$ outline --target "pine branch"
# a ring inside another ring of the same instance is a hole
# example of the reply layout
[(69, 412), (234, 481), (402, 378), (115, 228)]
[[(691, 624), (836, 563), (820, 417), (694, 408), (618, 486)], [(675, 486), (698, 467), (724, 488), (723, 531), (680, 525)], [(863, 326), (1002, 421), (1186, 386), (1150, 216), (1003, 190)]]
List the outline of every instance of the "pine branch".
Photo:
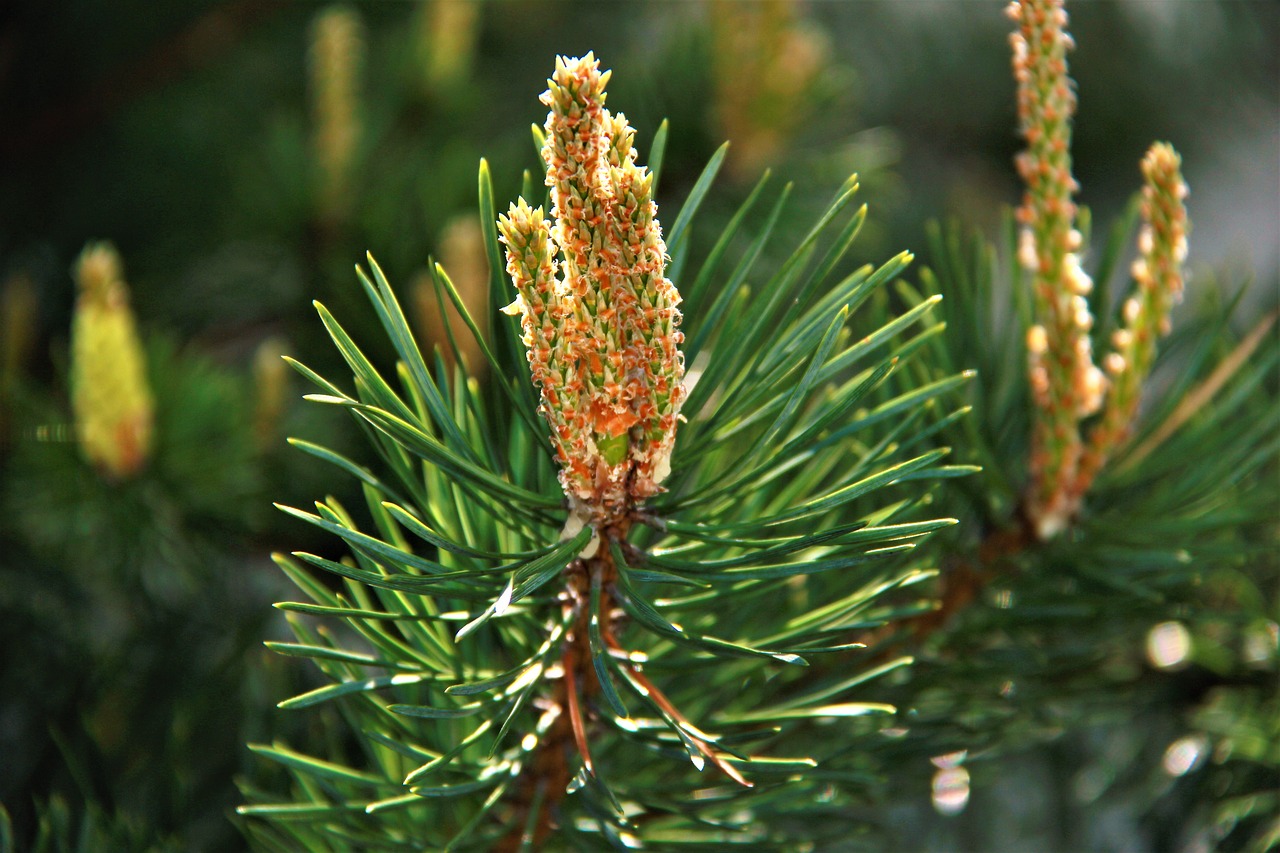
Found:
[[(476, 385), (432, 374), (414, 342), (390, 285), (374, 262), (361, 281), (401, 359), (398, 388), (378, 371), (341, 324), (319, 305), (322, 320), (356, 380), (349, 391), (294, 363), (320, 391), (310, 399), (349, 411), (380, 451), (387, 474), (366, 469), (322, 447), (298, 446), (361, 480), (375, 529), (363, 529), (332, 499), (291, 515), (343, 539), (353, 558), (339, 562), (303, 552), (277, 562), (314, 601), (281, 604), (293, 612), (344, 618), (352, 636), (326, 637), (294, 623), (299, 641), (276, 649), (312, 658), (329, 683), (280, 704), (297, 709), (340, 703), (365, 735), (369, 770), (267, 746), (259, 751), (293, 773), (300, 803), (257, 803), (241, 810), (253, 817), (314, 819), (373, 842), (354, 814), (379, 815), (389, 828), (421, 800), (449, 797), (461, 805), (456, 824), (432, 829), (434, 844), (515, 850), (557, 839), (612, 839), (672, 831), (689, 839), (718, 837), (710, 826), (738, 824), (742, 843), (772, 836), (767, 820), (734, 818), (737, 800), (751, 798), (767, 810), (806, 796), (807, 787), (778, 788), (777, 774), (816, 765), (814, 757), (775, 757), (814, 720), (893, 712), (885, 703), (848, 701), (862, 677), (779, 695), (797, 677), (782, 675), (765, 691), (739, 689), (763, 667), (806, 667), (811, 659), (860, 648), (836, 639), (886, 592), (920, 578), (909, 557), (919, 541), (955, 521), (924, 517), (918, 483), (970, 473), (971, 467), (943, 465), (946, 449), (919, 448), (931, 434), (925, 412), (968, 377), (950, 377), (917, 389), (892, 377), (921, 353), (934, 299), (893, 319), (865, 308), (871, 296), (904, 268), (910, 256), (840, 277), (839, 263), (860, 228), (865, 208), (840, 224), (857, 185), (850, 179), (811, 231), (774, 272), (735, 330), (716, 327), (717, 310), (688, 318), (688, 332), (711, 357), (679, 440), (674, 439), (682, 388), (675, 290), (665, 278), (650, 175), (635, 163), (629, 127), (603, 108), (602, 75), (588, 62), (562, 61), (546, 98), (553, 108), (543, 149), (551, 180), (580, 181), (557, 189), (551, 220), (518, 203), (500, 223), (542, 418), (494, 420)], [(496, 379), (487, 396), (521, 405), (528, 392), (506, 384), (517, 349), (501, 334), (484, 351)], [(726, 284), (714, 251), (693, 280), (739, 292), (772, 234), (768, 226)], [(713, 797), (673, 802), (673, 787), (700, 791), (707, 783), (668, 768), (683, 755), (695, 772), (710, 764), (731, 783)], [(681, 241), (723, 158), (713, 159), (670, 233)], [(575, 110), (604, 130), (565, 134), (559, 123)], [(639, 749), (640, 764), (616, 779), (609, 765)], [(472, 332), (478, 330), (441, 270), (437, 276)], [(790, 588), (812, 602), (780, 609), (773, 605)], [(304, 565), (339, 577), (340, 593), (316, 581)], [(493, 211), (485, 166), (481, 166), (481, 211)], [(865, 332), (849, 334), (849, 321), (858, 307)], [(547, 492), (557, 467), (564, 498)], [(577, 171), (574, 157), (610, 166)], [(600, 232), (587, 241), (567, 221)], [(552, 453), (537, 439), (546, 422)], [(487, 222), (490, 257), (499, 248)]]

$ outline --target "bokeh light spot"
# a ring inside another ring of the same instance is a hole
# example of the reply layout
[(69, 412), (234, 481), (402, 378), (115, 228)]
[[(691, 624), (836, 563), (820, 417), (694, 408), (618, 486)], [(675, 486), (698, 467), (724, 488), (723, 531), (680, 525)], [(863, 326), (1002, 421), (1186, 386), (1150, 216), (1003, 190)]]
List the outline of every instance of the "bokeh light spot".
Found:
[(936, 810), (942, 815), (951, 816), (961, 813), (967, 805), (970, 795), (970, 774), (962, 767), (946, 767), (938, 770), (933, 779), (932, 788), (932, 802)]
[(1148, 658), (1155, 667), (1168, 670), (1185, 667), (1192, 643), (1190, 634), (1184, 625), (1174, 620), (1155, 625), (1148, 634), (1146, 646)]
[(1162, 763), (1164, 770), (1171, 776), (1177, 777), (1184, 775), (1197, 767), (1203, 762), (1208, 746), (1208, 739), (1203, 735), (1197, 734), (1182, 737), (1170, 744), (1165, 753)]

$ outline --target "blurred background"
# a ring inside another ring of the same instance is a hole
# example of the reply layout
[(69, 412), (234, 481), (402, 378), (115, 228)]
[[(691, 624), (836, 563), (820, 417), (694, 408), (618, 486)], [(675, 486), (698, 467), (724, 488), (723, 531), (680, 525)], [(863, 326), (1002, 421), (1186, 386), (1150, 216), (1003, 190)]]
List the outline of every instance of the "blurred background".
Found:
[[(859, 171), (871, 213), (856, 261), (924, 248), (925, 221), (955, 217), (994, 236), (1003, 209), (1019, 200), (1012, 159), (1018, 148), (1003, 3), (993, 0), (659, 2), (391, 0), (333, 5), (293, 0), (14, 0), (0, 7), (0, 739), (0, 800), (12, 815), (19, 847), (54, 838), (94, 838), (86, 849), (233, 850), (244, 846), (231, 817), (241, 783), (261, 775), (243, 742), (305, 735), (316, 719), (274, 711), (274, 703), (305, 685), (310, 673), (261, 647), (285, 632), (270, 604), (291, 594), (267, 555), (273, 550), (330, 551), (334, 545), (271, 509), (272, 500), (298, 506), (353, 485), (285, 444), (291, 435), (364, 457), (347, 423), (300, 403), (305, 383), (279, 357), (289, 353), (323, 374), (339, 373), (338, 358), (309, 303), (320, 299), (380, 358), (380, 335), (351, 271), (369, 250), (378, 258), (429, 347), (444, 339), (427, 265), (439, 259), (469, 298), (482, 300), (486, 271), (475, 214), (478, 158), (490, 161), (500, 209), (519, 192), (523, 171), (539, 169), (528, 126), (546, 117), (538, 100), (555, 55), (594, 52), (614, 74), (608, 102), (637, 126), (642, 155), (664, 117), (671, 127), (658, 198), (661, 211), (674, 211), (721, 140), (734, 140), (727, 169), (709, 203), (709, 239), (768, 167), (795, 186), (798, 231), (851, 171)], [(1102, 225), (1122, 212), (1139, 185), (1138, 160), (1152, 139), (1168, 139), (1182, 152), (1191, 195), (1193, 275), (1202, 282), (1255, 280), (1248, 300), (1274, 305), (1280, 255), (1280, 5), (1270, 0), (1099, 0), (1071, 4), (1079, 101), (1074, 153), (1082, 200)], [(1169, 666), (1187, 669), (1173, 696), (1140, 696), (1141, 720), (1081, 722), (1063, 740), (1011, 753), (961, 801), (927, 767), (895, 786), (884, 819), (908, 849), (1210, 849), (1188, 806), (1227, 784), (1210, 778), (1214, 709), (1195, 679), (1226, 665), (1220, 658), (1180, 655)], [(1274, 665), (1274, 620), (1250, 652)], [(1197, 741), (1178, 740), (1190, 714), (1210, 714)], [(139, 368), (95, 381), (94, 367), (123, 359)], [(84, 389), (116, 381), (117, 412)], [(1169, 661), (1135, 649), (1150, 668)], [(1187, 648), (1218, 649), (1208, 634)]]

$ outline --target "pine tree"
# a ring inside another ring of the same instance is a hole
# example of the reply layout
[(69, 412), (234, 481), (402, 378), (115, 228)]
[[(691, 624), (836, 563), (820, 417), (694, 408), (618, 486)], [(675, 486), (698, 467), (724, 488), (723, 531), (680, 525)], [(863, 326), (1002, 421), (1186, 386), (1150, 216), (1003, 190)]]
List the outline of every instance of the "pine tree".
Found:
[[(1047, 0), (1010, 3), (1016, 127), (975, 92), (1001, 91), (995, 6), (898, 69), (877, 42), (908, 19), (923, 45), (946, 29), (891, 4), (493, 4), (432, 0), (408, 4), (179, 4), (136, 17), (69, 0), (66, 15), (19, 9), (5, 19), (6, 219), (0, 288), (0, 850), (501, 850), (1270, 849), (1280, 842), (1278, 361), (1274, 296), (1205, 268), (1215, 231), (1206, 131), (1197, 104), (1257, 72), (1277, 16), (1248, 4), (1204, 4), (1168, 18), (1177, 56), (1155, 49), (1149, 16)], [(1120, 205), (1099, 181), (1100, 137), (1141, 189), (1115, 223), (1100, 229), (1086, 203)], [(997, 222), (992, 150), (1017, 130), (1022, 202)], [(565, 44), (602, 50), (619, 71), (611, 78), (592, 57), (551, 59)], [(1177, 26), (1217, 13), (1222, 32), (1186, 42)], [(1198, 81), (1174, 104), (1151, 105), (1170, 75)], [(960, 221), (919, 225), (946, 193)], [(1107, 72), (1106, 41), (1121, 35), (1125, 61)], [(916, 171), (922, 150), (953, 169)]]
[[(1265, 546), (1275, 495), (1274, 354), (1251, 359), (1267, 327), (1233, 346), (1226, 309), (1211, 305), (1170, 335), (1169, 306), (1181, 296), (1188, 227), (1177, 153), (1159, 143), (1146, 156), (1135, 284), (1101, 370), (1092, 363), (1096, 316), (1110, 329), (1108, 295), (1132, 217), (1119, 224), (1092, 277), (1083, 270), (1088, 214), (1075, 209), (1069, 151), (1074, 95), (1066, 69), (1067, 19), (1060, 0), (1011, 4), (1027, 195), (1003, 252), (940, 228), (918, 287), (900, 278), (912, 256), (851, 270), (842, 263), (868, 212), (852, 208), (855, 176), (776, 270), (758, 264), (788, 201), (784, 188), (760, 224), (753, 211), (769, 192), (765, 176), (705, 257), (691, 258), (689, 235), (726, 152), (718, 150), (668, 231), (656, 216), (665, 124), (643, 168), (626, 117), (605, 107), (608, 76), (593, 58), (559, 59), (543, 99), (551, 114), (536, 135), (549, 197), (527, 178), (522, 196), (499, 218), (486, 164), (480, 166), (480, 216), (491, 267), (491, 344), (442, 267), (434, 269), (439, 300), (452, 304), (480, 344), (491, 379), (481, 386), (452, 337), (453, 361), (420, 352), (391, 286), (373, 259), (358, 277), (399, 357), (394, 376), (380, 372), (323, 305), (319, 315), (354, 376), (346, 388), (294, 363), (322, 391), (311, 399), (349, 411), (380, 454), (378, 471), (311, 444), (298, 446), (360, 480), (367, 505), (355, 513), (331, 499), (288, 513), (339, 537), (351, 551), (341, 562), (302, 551), (276, 560), (310, 600), (284, 603), (298, 640), (275, 649), (314, 660), (331, 683), (280, 703), (285, 708), (337, 707), (349, 730), (320, 755), (280, 743), (253, 747), (290, 771), (288, 799), (252, 792), (250, 837), (267, 849), (558, 849), (645, 848), (845, 849), (876, 823), (867, 807), (890, 796), (895, 768), (920, 755), (935, 756), (935, 800), (944, 812), (969, 779), (965, 765), (1051, 727), (1041, 695), (1101, 708), (1138, 684), (1130, 668), (1104, 671), (1135, 616), (1205, 618), (1194, 605), (1207, 563), (1275, 568)], [(1139, 420), (1139, 399), (1163, 334), (1176, 359), (1174, 387)], [(998, 292), (1012, 293), (1013, 311), (994, 304)]]

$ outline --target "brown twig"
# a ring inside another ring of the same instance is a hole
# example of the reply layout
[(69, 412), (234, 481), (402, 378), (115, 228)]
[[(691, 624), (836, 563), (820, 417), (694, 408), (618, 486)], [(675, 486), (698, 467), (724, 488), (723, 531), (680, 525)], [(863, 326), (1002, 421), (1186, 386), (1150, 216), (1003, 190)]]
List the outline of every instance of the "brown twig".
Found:
[(608, 649), (618, 654), (621, 666), (627, 670), (628, 675), (640, 685), (660, 708), (677, 722), (698, 750), (719, 769), (736, 782), (746, 787), (754, 787), (738, 771), (721, 758), (711, 745), (691, 731), (689, 721), (683, 714), (655, 684), (627, 659), (629, 654), (617, 641), (610, 628), (602, 625), (602, 636)]
[[(632, 681), (647, 693), (654, 703), (675, 721), (703, 756), (738, 784), (753, 787), (739, 771), (722, 758), (708, 742), (694, 734), (688, 720), (667, 696), (630, 661), (630, 653), (619, 643), (607, 617), (613, 610), (612, 590), (618, 574), (610, 545), (624, 542), (634, 516), (601, 528), (601, 542), (593, 557), (573, 561), (565, 570), (564, 606), (566, 615), (572, 615), (573, 629), (566, 635), (561, 659), (563, 671), (550, 700), (561, 712), (544, 736), (529, 767), (523, 772), (520, 789), (516, 796), (513, 829), (495, 848), (496, 853), (513, 853), (530, 844), (536, 847), (547, 839), (556, 825), (557, 809), (572, 778), (575, 750), (589, 774), (595, 774), (582, 699), (597, 695), (601, 689), (590, 649), (589, 630), (591, 617), (590, 590), (595, 582), (600, 586), (599, 618), (602, 641)], [(541, 793), (541, 801), (531, 837), (524, 830)]]
[[(529, 845), (536, 847), (554, 830), (553, 813), (572, 778), (570, 744), (576, 744), (590, 770), (590, 756), (584, 751), (585, 737), (578, 701), (579, 666), (584, 650), (589, 660), (588, 637), (585, 620), (589, 618), (588, 599), (588, 561), (577, 559), (565, 568), (565, 589), (562, 596), (565, 615), (572, 615), (572, 626), (565, 638), (561, 658), (563, 674), (555, 684), (549, 702), (560, 712), (543, 736), (530, 764), (522, 773), (520, 785), (515, 798), (513, 829), (494, 847), (495, 853), (515, 853)], [(536, 803), (539, 812), (530, 838), (526, 836), (525, 826)], [(584, 679), (591, 677), (592, 673), (582, 672)]]
[(571, 651), (566, 649), (564, 660), (564, 691), (566, 695), (571, 725), (575, 743), (581, 756), (583, 764), (589, 774), (595, 775), (594, 767), (585, 733), (585, 726), (583, 721), (580, 707), (575, 675), (576, 663), (571, 660)]
[[(580, 755), (587, 772), (594, 774), (580, 696), (593, 696), (599, 688), (589, 646), (590, 598), (591, 579), (597, 574), (611, 580), (615, 570), (606, 537), (618, 533), (614, 527), (602, 532), (602, 541), (594, 557), (572, 561), (564, 572), (563, 609), (572, 619), (572, 627), (565, 638), (561, 659), (563, 675), (555, 684), (551, 701), (561, 712), (543, 737), (530, 764), (522, 774), (521, 786), (516, 798), (515, 821), (511, 832), (494, 848), (497, 853), (514, 853), (530, 842), (535, 848), (546, 840), (556, 826), (556, 811), (573, 777), (573, 751)], [(542, 793), (531, 839), (525, 837), (524, 828), (541, 789)], [(606, 613), (609, 603), (602, 588), (601, 609)]]
[(953, 557), (939, 578), (938, 607), (901, 622), (885, 626), (860, 639), (874, 653), (870, 663), (879, 664), (898, 656), (909, 647), (919, 646), (933, 634), (949, 625), (954, 618), (974, 602), (986, 587), (999, 575), (1006, 560), (1035, 545), (1038, 541), (1031, 521), (1024, 508), (1015, 513), (1014, 525), (991, 530), (982, 540), (973, 554)]

